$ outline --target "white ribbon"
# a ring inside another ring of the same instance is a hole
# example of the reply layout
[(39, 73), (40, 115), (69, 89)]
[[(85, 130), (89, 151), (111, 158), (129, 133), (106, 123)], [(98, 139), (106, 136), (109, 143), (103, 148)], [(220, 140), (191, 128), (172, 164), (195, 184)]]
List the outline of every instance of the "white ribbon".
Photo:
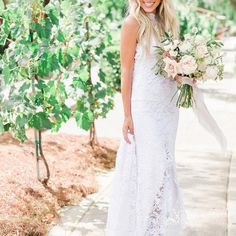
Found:
[(200, 124), (210, 133), (214, 136), (219, 143), (223, 152), (226, 157), (227, 154), (227, 143), (226, 138), (224, 134), (217, 124), (215, 120), (212, 116), (208, 110), (206, 105), (204, 101), (204, 97), (202, 92), (201, 91), (193, 81), (193, 80), (187, 77), (182, 77), (181, 80), (181, 84), (187, 84), (193, 87), (193, 101), (194, 99), (193, 106), (193, 111), (197, 118)]

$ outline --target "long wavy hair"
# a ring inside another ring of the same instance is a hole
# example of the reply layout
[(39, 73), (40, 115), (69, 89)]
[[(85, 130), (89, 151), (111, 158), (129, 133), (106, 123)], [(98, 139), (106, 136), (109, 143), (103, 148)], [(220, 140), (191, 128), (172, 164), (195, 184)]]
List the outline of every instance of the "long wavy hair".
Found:
[(160, 42), (162, 36), (164, 32), (168, 32), (172, 34), (174, 38), (178, 38), (179, 36), (179, 29), (178, 22), (175, 10), (173, 5), (172, 0), (162, 0), (157, 8), (155, 17), (156, 21), (153, 21), (149, 18), (147, 13), (145, 13), (140, 4), (140, 0), (129, 0), (129, 4), (128, 13), (129, 14), (135, 17), (139, 24), (138, 41), (142, 43), (145, 47), (148, 52), (150, 48), (151, 38), (151, 33), (154, 33), (155, 38), (157, 42)]

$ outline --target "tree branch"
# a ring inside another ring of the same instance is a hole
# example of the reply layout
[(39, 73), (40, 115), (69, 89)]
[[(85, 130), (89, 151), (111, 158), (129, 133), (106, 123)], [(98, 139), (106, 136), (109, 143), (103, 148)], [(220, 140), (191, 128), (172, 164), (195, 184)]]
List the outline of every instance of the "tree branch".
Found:
[(44, 0), (43, 7), (44, 5), (44, 7), (50, 3), (50, 0)]
[(5, 10), (7, 7), (8, 2), (9, 4), (9, 0), (3, 0)]

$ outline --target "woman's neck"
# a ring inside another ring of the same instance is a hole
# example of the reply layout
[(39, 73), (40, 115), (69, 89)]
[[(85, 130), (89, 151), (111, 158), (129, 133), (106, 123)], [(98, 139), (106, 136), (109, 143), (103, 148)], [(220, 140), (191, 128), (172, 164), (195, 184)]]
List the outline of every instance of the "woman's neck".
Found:
[(147, 14), (146, 12), (147, 17), (149, 17), (149, 19), (154, 20), (156, 19), (156, 14), (152, 12), (148, 12)]

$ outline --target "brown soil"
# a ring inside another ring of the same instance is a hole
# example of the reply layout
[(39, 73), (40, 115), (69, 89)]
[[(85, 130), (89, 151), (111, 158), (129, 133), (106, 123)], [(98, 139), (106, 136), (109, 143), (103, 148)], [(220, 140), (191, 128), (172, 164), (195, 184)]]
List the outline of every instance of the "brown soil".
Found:
[[(82, 197), (88, 194), (96, 192), (98, 189), (96, 178), (96, 169), (114, 168), (116, 150), (118, 146), (118, 141), (109, 139), (99, 139), (100, 146), (96, 146), (93, 150), (88, 144), (88, 137), (63, 134), (43, 134), (43, 142), (44, 154), (48, 162), (50, 168), (51, 174), (50, 180), (47, 187), (43, 186), (37, 179), (36, 168), (36, 161), (34, 153), (33, 131), (29, 131), (30, 140), (23, 144), (15, 140), (8, 134), (0, 135), (0, 236), (25, 235), (44, 235), (47, 231), (48, 225), (58, 217), (57, 212), (60, 207), (71, 204), (78, 204)], [(42, 176), (46, 173), (41, 162), (40, 167)]]

